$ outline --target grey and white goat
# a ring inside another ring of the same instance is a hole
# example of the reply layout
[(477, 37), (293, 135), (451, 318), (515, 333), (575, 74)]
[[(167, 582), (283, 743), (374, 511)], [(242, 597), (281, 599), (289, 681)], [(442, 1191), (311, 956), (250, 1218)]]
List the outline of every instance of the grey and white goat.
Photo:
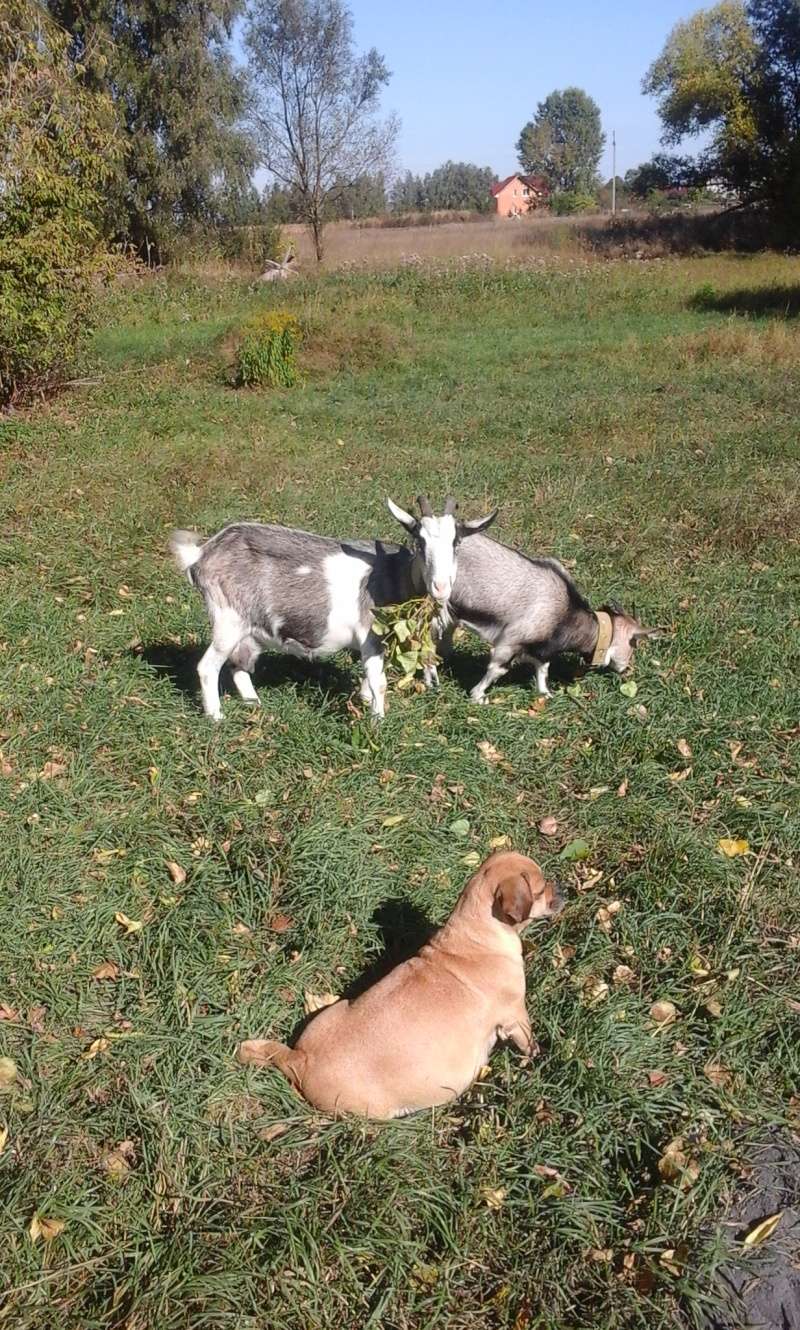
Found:
[(193, 532), (175, 531), (170, 544), (179, 567), (203, 596), (210, 621), (212, 641), (198, 665), (204, 711), (217, 721), (221, 716), (218, 675), (228, 660), (233, 668), (233, 682), (243, 701), (259, 703), (251, 675), (259, 656), (267, 647), (305, 658), (326, 656), (343, 649), (359, 650), (366, 675), (360, 691), (376, 716), (383, 716), (386, 687), (381, 641), (372, 631), (372, 607), (399, 603), (428, 591), (444, 605), (455, 581), (456, 529), (452, 511), (436, 517), (427, 499), (421, 496), (419, 520), (388, 501), (392, 512), (413, 535), (413, 549), (376, 541), (342, 541), (286, 527), (248, 522), (233, 523), (205, 540)]
[[(534, 558), (482, 535), (466, 544), (459, 558), (456, 580), (447, 605), (439, 613), (437, 625), (442, 656), (448, 653), (456, 624), (468, 626), (492, 646), (489, 665), (481, 681), (471, 690), (472, 701), (484, 704), (488, 687), (506, 673), (516, 659), (534, 664), (539, 692), (549, 697), (548, 676), (550, 660), (564, 652), (580, 653), (590, 667), (609, 667), (621, 674), (629, 667), (637, 641), (657, 635), (662, 630), (644, 628), (633, 615), (626, 614), (618, 604), (610, 604), (595, 612), (561, 564), (553, 558)], [(427, 682), (436, 683), (433, 672)]]

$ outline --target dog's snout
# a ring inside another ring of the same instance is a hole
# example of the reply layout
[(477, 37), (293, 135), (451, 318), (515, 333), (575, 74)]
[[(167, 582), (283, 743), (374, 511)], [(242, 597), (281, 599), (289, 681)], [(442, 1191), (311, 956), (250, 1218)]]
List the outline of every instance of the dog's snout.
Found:
[(564, 909), (566, 902), (565, 897), (566, 885), (558, 881), (553, 881), (550, 885), (552, 890), (550, 905), (550, 910), (552, 915), (557, 915)]

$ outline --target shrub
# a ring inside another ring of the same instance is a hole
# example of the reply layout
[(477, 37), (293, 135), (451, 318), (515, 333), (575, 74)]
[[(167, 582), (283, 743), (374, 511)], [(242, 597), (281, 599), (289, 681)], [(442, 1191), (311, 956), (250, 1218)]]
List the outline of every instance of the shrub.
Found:
[(264, 268), (267, 260), (281, 261), (288, 247), (283, 238), (281, 227), (273, 222), (252, 225), (234, 226), (220, 229), (219, 235), (222, 254), (228, 260), (245, 262), (260, 270)]
[(570, 191), (556, 192), (550, 198), (550, 211), (558, 216), (572, 215), (577, 213), (595, 211), (598, 205), (594, 196), (590, 194)]
[(238, 386), (258, 386), (291, 387), (297, 380), (296, 353), (301, 337), (301, 328), (295, 317), (287, 310), (275, 309), (258, 315), (244, 325), (236, 355), (236, 382)]
[(0, 404), (52, 382), (89, 326), (95, 277), (107, 259), (98, 225), (103, 187), (113, 172), (117, 149), (110, 101), (81, 88), (68, 61), (66, 36), (32, 0), (7, 0), (0, 22), (0, 67), (4, 71), (0, 89)]

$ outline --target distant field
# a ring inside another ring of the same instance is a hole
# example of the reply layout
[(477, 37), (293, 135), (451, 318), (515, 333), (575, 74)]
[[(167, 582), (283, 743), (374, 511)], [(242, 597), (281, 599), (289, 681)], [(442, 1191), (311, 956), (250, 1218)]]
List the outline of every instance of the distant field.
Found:
[[(423, 259), (448, 258), (475, 253), (485, 254), (496, 260), (519, 259), (540, 251), (547, 254), (577, 250), (576, 225), (604, 225), (608, 218), (599, 214), (595, 217), (567, 219), (544, 215), (527, 219), (502, 219), (490, 216), (478, 221), (439, 222), (428, 226), (379, 227), (340, 222), (326, 227), (324, 267), (330, 269), (353, 263), (360, 266), (389, 267), (413, 255)], [(298, 258), (304, 266), (315, 267), (313, 252), (307, 229), (297, 224), (283, 228), (295, 245)]]
[[(539, 269), (470, 264), (328, 275), (277, 291), (238, 279), (156, 275), (111, 292), (83, 376), (88, 382), (0, 423), (0, 1057), (0, 1099), (0, 1324), (22, 1330), (666, 1330), (697, 1315), (722, 1248), (743, 1238), (715, 1222), (765, 1124), (800, 1126), (798, 679), (800, 300), (797, 259), (764, 257), (583, 265), (558, 256)], [(565, 560), (596, 603), (614, 596), (669, 632), (638, 655), (635, 698), (598, 673), (534, 709), (530, 672), (514, 671), (475, 709), (465, 691), (481, 672), (484, 648), (465, 637), (439, 694), (394, 694), (379, 730), (358, 714), (358, 673), (348, 657), (313, 666), (268, 655), (256, 675), (263, 708), (254, 714), (229, 695), (217, 729), (200, 714), (194, 669), (208, 630), (201, 602), (165, 557), (173, 524), (209, 531), (238, 516), (282, 521), (342, 535), (396, 535), (383, 497), (409, 504), (419, 491), (456, 494), (469, 515), (499, 504), (498, 537)], [(239, 1068), (233, 1053), (242, 1036), (290, 1037), (302, 1015), (304, 990), (337, 992), (448, 913), (476, 855), (503, 835), (567, 882), (568, 909), (528, 938), (528, 1004), (542, 1053), (530, 1066), (502, 1048), (487, 1079), (451, 1108), (385, 1125), (321, 1120), (274, 1074)], [(229, 387), (227, 364), (237, 324), (258, 307), (288, 301), (305, 327), (302, 387), (263, 394)], [(527, 225), (487, 223), (425, 233), (330, 230), (330, 264), (380, 244), (401, 253), (514, 253)], [(675, 1004), (675, 1022), (657, 1027), (649, 1012), (656, 1000)], [(577, 838), (587, 842), (584, 861), (559, 857)], [(545, 814), (558, 819), (554, 837), (536, 830)]]

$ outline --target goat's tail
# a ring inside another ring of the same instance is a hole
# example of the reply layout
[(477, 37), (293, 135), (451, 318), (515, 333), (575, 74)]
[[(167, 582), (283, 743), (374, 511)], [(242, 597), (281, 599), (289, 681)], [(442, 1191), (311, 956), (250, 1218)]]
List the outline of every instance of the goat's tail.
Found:
[(242, 1042), (237, 1051), (238, 1060), (244, 1064), (260, 1066), (276, 1066), (293, 1085), (299, 1090), (307, 1056), (301, 1049), (292, 1049), (276, 1040), (254, 1039)]
[(203, 541), (196, 533), (184, 530), (174, 530), (170, 538), (170, 549), (179, 569), (186, 574), (190, 582), (193, 582), (191, 570), (200, 557), (202, 551)]

